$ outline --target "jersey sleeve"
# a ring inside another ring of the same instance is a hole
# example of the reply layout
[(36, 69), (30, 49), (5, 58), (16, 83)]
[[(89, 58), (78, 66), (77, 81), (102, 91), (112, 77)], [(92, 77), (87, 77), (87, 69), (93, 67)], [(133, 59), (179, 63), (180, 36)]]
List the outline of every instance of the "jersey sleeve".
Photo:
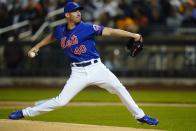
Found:
[(64, 32), (62, 27), (60, 26), (58, 26), (54, 28), (53, 35), (55, 38), (55, 39), (60, 40), (61, 40), (62, 37), (63, 39), (63, 32)]
[(97, 36), (102, 35), (102, 34), (104, 27), (105, 26), (102, 26), (94, 24), (87, 24), (87, 26), (86, 33), (87, 31), (89, 35), (93, 36)]

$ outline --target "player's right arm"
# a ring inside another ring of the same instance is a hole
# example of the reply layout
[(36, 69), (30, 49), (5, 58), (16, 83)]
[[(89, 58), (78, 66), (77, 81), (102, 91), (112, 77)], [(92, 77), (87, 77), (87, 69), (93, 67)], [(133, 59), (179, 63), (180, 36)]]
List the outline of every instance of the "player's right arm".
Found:
[(55, 39), (53, 35), (54, 34), (50, 34), (47, 36), (33, 47), (28, 51), (28, 56), (30, 56), (31, 52), (33, 52), (37, 54), (40, 48), (45, 46), (53, 42), (54, 40), (55, 42)]

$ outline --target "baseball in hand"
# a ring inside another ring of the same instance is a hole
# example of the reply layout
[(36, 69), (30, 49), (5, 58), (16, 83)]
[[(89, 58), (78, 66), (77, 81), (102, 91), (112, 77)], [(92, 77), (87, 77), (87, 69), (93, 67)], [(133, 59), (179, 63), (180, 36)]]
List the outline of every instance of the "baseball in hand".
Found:
[(33, 58), (36, 56), (36, 53), (34, 52), (30, 52), (29, 55), (32, 59)]

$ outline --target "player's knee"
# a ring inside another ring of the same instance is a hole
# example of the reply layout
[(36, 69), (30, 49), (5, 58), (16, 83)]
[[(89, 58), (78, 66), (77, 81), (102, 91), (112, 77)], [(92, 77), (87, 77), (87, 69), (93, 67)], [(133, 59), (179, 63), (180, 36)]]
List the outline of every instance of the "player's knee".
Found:
[(59, 106), (64, 106), (68, 103), (67, 102), (61, 101), (57, 104), (59, 104)]
[(117, 86), (115, 89), (115, 94), (119, 94), (120, 93), (124, 90), (127, 89), (123, 86)]
[(63, 99), (58, 96), (54, 99), (56, 99), (57, 104), (59, 107), (64, 106), (69, 102), (65, 99)]
[(122, 92), (120, 91), (125, 89), (125, 88), (122, 84), (118, 84), (116, 85), (115, 85), (111, 88), (106, 88), (106, 90), (112, 94), (119, 94), (119, 92)]
[(107, 89), (108, 92), (112, 94), (116, 94), (116, 91), (113, 89)]

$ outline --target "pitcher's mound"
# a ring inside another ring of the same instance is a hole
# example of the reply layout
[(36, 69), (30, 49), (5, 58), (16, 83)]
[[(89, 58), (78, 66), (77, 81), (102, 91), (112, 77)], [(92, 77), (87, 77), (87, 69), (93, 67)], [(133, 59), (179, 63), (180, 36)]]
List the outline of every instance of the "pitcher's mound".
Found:
[(103, 126), (90, 125), (80, 124), (62, 123), (52, 122), (33, 121), (25, 120), (0, 120), (0, 131), (154, 131), (151, 129), (138, 129), (125, 127), (121, 127)]

